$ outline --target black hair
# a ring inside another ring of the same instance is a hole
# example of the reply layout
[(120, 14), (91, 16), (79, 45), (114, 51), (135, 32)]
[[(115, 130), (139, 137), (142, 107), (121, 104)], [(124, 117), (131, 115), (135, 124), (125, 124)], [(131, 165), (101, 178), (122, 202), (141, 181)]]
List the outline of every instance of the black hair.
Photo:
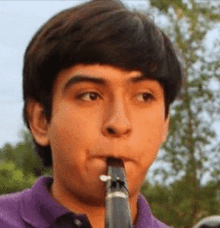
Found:
[[(49, 123), (51, 117), (52, 97), (52, 93), (53, 83), (58, 73), (62, 70), (80, 63), (87, 64), (92, 64), (96, 63), (115, 66), (125, 70), (138, 70), (148, 77), (158, 80), (164, 89), (165, 97), (165, 114), (168, 115), (169, 111), (169, 107), (179, 93), (181, 87), (183, 74), (180, 63), (169, 38), (160, 30), (148, 16), (143, 13), (136, 10), (131, 11), (124, 6), (120, 1), (114, 0), (94, 0), (63, 11), (54, 16), (39, 29), (30, 42), (26, 50), (24, 58), (23, 75), (23, 93), (24, 105), (23, 114), (24, 122), (29, 126), (26, 108), (29, 101), (33, 99), (43, 105), (45, 115)], [(42, 159), (44, 165), (49, 167), (52, 166), (51, 151), (50, 147), (42, 147), (35, 142), (37, 152)]]

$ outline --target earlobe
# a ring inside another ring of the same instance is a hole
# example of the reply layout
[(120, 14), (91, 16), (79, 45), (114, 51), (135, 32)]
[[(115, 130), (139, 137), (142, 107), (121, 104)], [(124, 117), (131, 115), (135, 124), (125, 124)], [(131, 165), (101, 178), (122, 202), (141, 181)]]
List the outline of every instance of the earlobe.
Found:
[(31, 100), (27, 105), (27, 110), (29, 125), (33, 136), (35, 140), (39, 145), (43, 146), (47, 146), (49, 145), (48, 132), (48, 123), (44, 113), (43, 106), (39, 103), (33, 100)]

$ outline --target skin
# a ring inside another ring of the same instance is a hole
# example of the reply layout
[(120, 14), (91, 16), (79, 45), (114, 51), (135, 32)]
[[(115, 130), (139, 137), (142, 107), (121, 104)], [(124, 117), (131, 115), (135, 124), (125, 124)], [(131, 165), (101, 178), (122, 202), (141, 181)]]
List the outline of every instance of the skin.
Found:
[(29, 114), (31, 130), (36, 141), (43, 146), (50, 145), (52, 150), (54, 181), (51, 188), (51, 195), (69, 210), (79, 213), (86, 213), (93, 227), (104, 227), (105, 209), (105, 184), (99, 180), (99, 176), (106, 173), (106, 157), (113, 157), (122, 159), (124, 163), (130, 196), (131, 217), (134, 224), (137, 213), (137, 198), (140, 192), (140, 188), (145, 178), (146, 173), (156, 156), (160, 146), (165, 141), (168, 127), (169, 119), (165, 117), (164, 91), (159, 82), (143, 76), (140, 71), (126, 71), (112, 66), (95, 64), (96, 65), (84, 65), (80, 64), (64, 70), (59, 73), (54, 83), (53, 91), (52, 116), (50, 122), (46, 121), (41, 104), (34, 101), (30, 102), (27, 110)]

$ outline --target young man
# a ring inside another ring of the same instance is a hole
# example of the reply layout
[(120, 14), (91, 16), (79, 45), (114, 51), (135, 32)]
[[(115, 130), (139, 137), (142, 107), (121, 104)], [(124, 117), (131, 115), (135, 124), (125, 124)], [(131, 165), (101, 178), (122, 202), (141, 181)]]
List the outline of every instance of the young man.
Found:
[(133, 227), (165, 228), (167, 226), (152, 216), (148, 204), (140, 193), (140, 188), (145, 178), (146, 173), (156, 156), (160, 146), (165, 141), (169, 122), (168, 114), (170, 105), (174, 100), (180, 90), (182, 79), (181, 67), (170, 41), (168, 37), (145, 15), (139, 12), (131, 12), (118, 1), (107, 1), (101, 0), (86, 3), (64, 11), (50, 19), (36, 34), (31, 41), (25, 53), (23, 75), (24, 109), (24, 119), (33, 136), (37, 151), (45, 165), (53, 167), (53, 177), (43, 177), (39, 179), (32, 189), (0, 198), (0, 227), (5, 228), (14, 227), (18, 228), (29, 227), (43, 228), (70, 227), (86, 227), (103, 228), (105, 223), (105, 183), (100, 181), (100, 175), (106, 174), (106, 162), (109, 157), (123, 160), (125, 168), (129, 192), (129, 200)]

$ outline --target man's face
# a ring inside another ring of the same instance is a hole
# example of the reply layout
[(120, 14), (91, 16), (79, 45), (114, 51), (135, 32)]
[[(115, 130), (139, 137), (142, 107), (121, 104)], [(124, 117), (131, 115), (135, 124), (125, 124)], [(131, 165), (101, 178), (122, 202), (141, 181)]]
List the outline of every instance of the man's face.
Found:
[(99, 176), (106, 173), (106, 158), (111, 157), (123, 159), (127, 176), (128, 186), (131, 196), (138, 193), (147, 171), (154, 160), (160, 146), (166, 137), (168, 121), (165, 117), (164, 93), (162, 87), (157, 81), (146, 78), (138, 71), (124, 71), (118, 68), (106, 65), (97, 65), (77, 65), (60, 72), (54, 84), (52, 106), (52, 113), (51, 120), (48, 126), (47, 138), (52, 150), (53, 157), (54, 185), (58, 189), (81, 199), (87, 202), (102, 202), (105, 195), (105, 184), (100, 181)]

